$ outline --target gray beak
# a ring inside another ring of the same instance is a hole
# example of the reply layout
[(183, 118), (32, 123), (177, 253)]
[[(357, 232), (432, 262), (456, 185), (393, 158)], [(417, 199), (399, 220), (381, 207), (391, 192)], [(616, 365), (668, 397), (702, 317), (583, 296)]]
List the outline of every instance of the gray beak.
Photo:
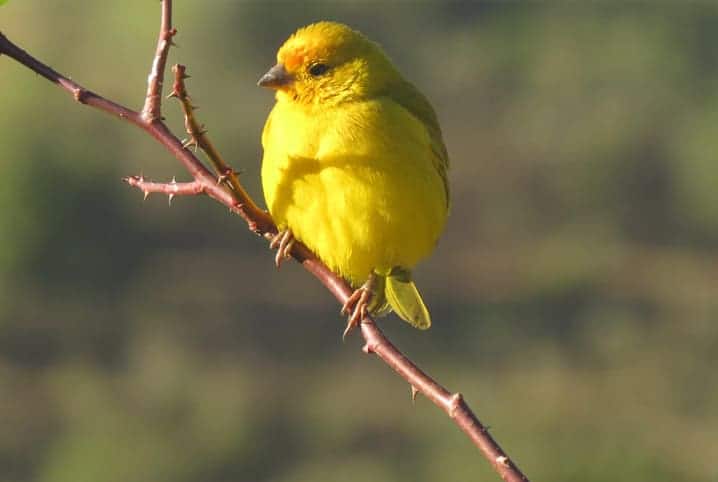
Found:
[(262, 87), (273, 88), (275, 89), (288, 84), (293, 80), (293, 76), (287, 72), (282, 64), (277, 64), (260, 78), (257, 84)]

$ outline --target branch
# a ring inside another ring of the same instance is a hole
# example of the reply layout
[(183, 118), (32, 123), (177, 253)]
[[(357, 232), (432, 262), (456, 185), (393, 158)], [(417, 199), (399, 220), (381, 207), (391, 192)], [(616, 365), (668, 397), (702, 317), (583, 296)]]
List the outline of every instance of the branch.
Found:
[(218, 176), (218, 183), (226, 183), (236, 193), (235, 198), (248, 204), (252, 203), (252, 210), (259, 210), (243, 187), (239, 182), (236, 171), (227, 164), (219, 152), (214, 146), (207, 135), (207, 130), (197, 120), (194, 112), (198, 107), (192, 104), (185, 85), (184, 80), (189, 77), (186, 73), (185, 65), (176, 64), (172, 69), (175, 75), (172, 92), (168, 96), (179, 98), (185, 117), (185, 126), (189, 139), (184, 142), (185, 147), (198, 146), (207, 154)]
[(48, 80), (56, 84), (70, 94), (77, 102), (97, 108), (105, 112), (137, 125), (141, 124), (138, 114), (134, 111), (106, 99), (83, 87), (35, 59), (13, 43), (0, 31), (0, 54), (4, 54), (12, 58)]
[(128, 176), (121, 179), (130, 185), (139, 189), (144, 192), (144, 197), (146, 200), (150, 193), (160, 193), (168, 195), (168, 202), (171, 204), (172, 199), (177, 195), (185, 195), (189, 196), (204, 193), (204, 185), (200, 182), (196, 181), (178, 183), (174, 178), (169, 183), (165, 183), (148, 181), (142, 176)]
[(157, 120), (161, 120), (161, 107), (163, 79), (166, 66), (166, 62), (170, 47), (172, 44), (172, 38), (176, 33), (176, 29), (171, 27), (171, 22), (172, 4), (170, 0), (162, 2), (161, 24), (158, 39), (155, 57), (148, 78), (148, 89), (141, 115), (144, 120), (148, 122), (153, 122)]
[[(258, 208), (239, 183), (233, 170), (229, 169), (209, 141), (192, 114), (191, 104), (183, 102), (187, 125), (191, 136), (208, 154), (220, 176), (219, 180), (228, 182), (231, 189), (217, 179), (166, 126), (161, 117), (161, 101), (162, 81), (171, 40), (177, 31), (171, 27), (171, 0), (163, 0), (161, 25), (157, 48), (149, 77), (147, 94), (142, 112), (138, 112), (111, 101), (79, 85), (31, 56), (10, 41), (0, 31), (0, 55), (5, 54), (68, 92), (76, 101), (96, 108), (135, 125), (153, 137), (180, 161), (194, 180), (186, 183), (158, 183), (147, 181), (141, 176), (128, 177), (123, 180), (146, 193), (158, 192), (173, 196), (205, 193), (243, 218), (253, 232), (270, 238), (278, 231), (268, 213)], [(505, 482), (520, 482), (528, 480), (495, 441), (467, 405), (460, 393), (451, 393), (423, 372), (391, 343), (371, 318), (366, 317), (361, 321), (361, 332), (366, 342), (363, 349), (366, 354), (374, 353), (410, 384), (413, 396), (420, 392), (445, 412), (461, 430), (465, 432)], [(292, 249), (292, 256), (321, 282), (343, 304), (353, 291), (346, 282), (331, 271), (303, 245), (297, 242)], [(183, 92), (183, 67), (175, 70)], [(172, 89), (181, 99), (188, 96)]]
[[(0, 53), (8, 56), (57, 85), (68, 93), (79, 103), (93, 107), (135, 125), (153, 137), (176, 157), (195, 180), (203, 186), (205, 193), (245, 219), (253, 232), (260, 233), (270, 232), (276, 230), (270, 216), (253, 203), (245, 204), (236, 200), (229, 190), (216, 183), (214, 175), (193, 155), (159, 118), (145, 118), (138, 112), (111, 101), (83, 87), (29, 55), (0, 32)], [(155, 58), (153, 68), (161, 63)]]

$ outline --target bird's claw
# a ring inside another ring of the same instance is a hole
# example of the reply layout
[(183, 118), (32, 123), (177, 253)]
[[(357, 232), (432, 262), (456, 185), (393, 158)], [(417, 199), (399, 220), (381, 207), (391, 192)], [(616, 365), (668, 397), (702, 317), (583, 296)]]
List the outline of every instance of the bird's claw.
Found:
[(349, 315), (346, 328), (343, 333), (342, 339), (344, 340), (351, 331), (358, 326), (361, 321), (368, 315), (369, 309), (369, 305), (372, 295), (371, 288), (365, 284), (353, 292), (352, 294), (342, 306), (341, 315)]
[(284, 260), (290, 258), (291, 254), (290, 254), (295, 242), (295, 239), (290, 229), (287, 229), (279, 232), (272, 238), (269, 245), (270, 249), (277, 249), (277, 252), (275, 256), (275, 264), (277, 268), (280, 268)]

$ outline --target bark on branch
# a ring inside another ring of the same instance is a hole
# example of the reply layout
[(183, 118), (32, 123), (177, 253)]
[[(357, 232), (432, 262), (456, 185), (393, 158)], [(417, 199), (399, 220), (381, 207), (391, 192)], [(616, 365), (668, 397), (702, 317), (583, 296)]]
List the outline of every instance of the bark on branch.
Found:
[[(98, 109), (135, 125), (153, 137), (178, 159), (193, 178), (191, 182), (179, 183), (175, 182), (161, 183), (146, 181), (142, 176), (132, 176), (123, 179), (146, 194), (158, 192), (168, 196), (206, 194), (227, 207), (246, 221), (251, 232), (270, 238), (278, 231), (269, 215), (255, 204), (240, 184), (235, 171), (229, 167), (209, 141), (204, 130), (196, 120), (184, 86), (184, 67), (177, 66), (172, 94), (180, 98), (185, 114), (186, 124), (191, 140), (207, 153), (217, 174), (213, 174), (164, 123), (161, 114), (162, 87), (168, 52), (176, 31), (171, 24), (171, 0), (162, 0), (161, 23), (156, 52), (148, 79), (148, 88), (143, 108), (139, 113), (85, 88), (37, 60), (12, 42), (0, 32), (0, 55), (5, 54), (65, 90), (78, 102)], [(365, 340), (364, 352), (376, 355), (411, 385), (413, 395), (421, 393), (446, 413), (461, 430), (465, 432), (504, 481), (511, 482), (529, 481), (491, 436), (466, 403), (460, 393), (451, 393), (426, 374), (391, 343), (372, 319), (367, 317), (361, 321), (361, 333)], [(291, 255), (312, 274), (343, 304), (353, 291), (347, 283), (332, 272), (300, 243), (295, 243)]]

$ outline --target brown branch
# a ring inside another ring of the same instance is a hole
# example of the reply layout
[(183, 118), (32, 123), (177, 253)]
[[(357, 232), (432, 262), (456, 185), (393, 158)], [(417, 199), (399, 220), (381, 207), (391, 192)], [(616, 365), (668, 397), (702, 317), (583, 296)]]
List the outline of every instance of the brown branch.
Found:
[[(171, 0), (162, 0), (162, 18), (157, 50), (148, 80), (147, 96), (141, 113), (111, 101), (83, 87), (38, 61), (11, 42), (0, 31), (0, 55), (5, 54), (67, 91), (80, 103), (91, 106), (134, 124), (156, 139), (178, 159), (195, 180), (187, 183), (154, 183), (137, 176), (125, 178), (125, 181), (146, 193), (159, 192), (171, 195), (205, 193), (242, 217), (253, 232), (266, 236), (274, 235), (278, 231), (269, 215), (257, 207), (243, 189), (236, 189), (230, 177), (231, 190), (216, 182), (216, 178), (171, 132), (162, 121), (160, 112), (162, 83), (170, 42), (176, 32), (171, 26)], [(394, 346), (370, 317), (361, 321), (361, 332), (365, 340), (364, 352), (375, 354), (392, 368), (411, 385), (413, 395), (420, 392), (444, 411), (469, 437), (502, 478), (508, 482), (519, 482), (528, 480), (489, 434), (470, 409), (459, 393), (452, 394), (423, 372)], [(291, 254), (311, 273), (343, 304), (352, 293), (350, 286), (326, 267), (302, 243), (296, 243)], [(212, 163), (219, 168), (220, 177), (226, 164), (219, 163), (216, 157)], [(196, 136), (199, 144), (203, 134)]]
[(361, 330), (366, 342), (363, 349), (365, 353), (374, 353), (390, 366), (401, 376), (410, 383), (413, 397), (418, 393), (423, 394), (444, 411), (469, 437), (504, 480), (513, 482), (524, 481), (528, 480), (492, 437), (469, 407), (460, 392), (451, 393), (419, 369), (414, 363), (403, 355), (386, 337), (374, 322), (362, 322)]
[(12, 58), (48, 80), (56, 84), (69, 93), (77, 102), (94, 107), (137, 125), (141, 123), (138, 114), (134, 111), (106, 99), (83, 87), (35, 59), (9, 40), (1, 31), (0, 33), (0, 54), (4, 54)]
[(177, 97), (181, 104), (185, 119), (185, 126), (189, 139), (183, 144), (187, 147), (192, 146), (198, 146), (206, 153), (218, 176), (218, 183), (226, 183), (233, 191), (237, 200), (252, 205), (253, 210), (259, 210), (251, 198), (240, 183), (236, 171), (226, 162), (210, 140), (204, 127), (199, 122), (194, 114), (197, 106), (192, 103), (185, 86), (185, 79), (190, 77), (186, 74), (186, 69), (185, 65), (175, 64), (172, 69), (175, 76), (172, 90), (168, 97)]
[[(248, 206), (236, 200), (231, 192), (223, 186), (217, 184), (214, 176), (182, 143), (167, 127), (162, 121), (156, 118), (146, 119), (138, 112), (111, 101), (79, 85), (28, 54), (8, 39), (0, 31), (0, 54), (5, 54), (50, 81), (56, 84), (71, 95), (75, 100), (85, 105), (91, 106), (124, 120), (140, 128), (153, 137), (176, 157), (195, 180), (203, 185), (205, 193), (245, 219), (252, 231), (260, 233), (270, 232), (276, 229), (269, 215), (254, 205)], [(155, 60), (153, 67), (159, 63)]]
[(172, 44), (172, 38), (176, 33), (176, 29), (172, 28), (171, 23), (172, 5), (172, 1), (162, 1), (161, 23), (158, 38), (155, 57), (148, 78), (148, 87), (144, 105), (141, 115), (144, 120), (150, 123), (161, 119), (161, 111), (162, 89), (163, 81), (169, 49)]
[(167, 183), (148, 181), (142, 176), (128, 176), (121, 179), (126, 183), (141, 190), (144, 194), (145, 199), (152, 193), (159, 193), (166, 194), (170, 203), (176, 195), (181, 195), (190, 196), (202, 194), (205, 190), (203, 183), (197, 181), (185, 182), (178, 182), (174, 179)]

